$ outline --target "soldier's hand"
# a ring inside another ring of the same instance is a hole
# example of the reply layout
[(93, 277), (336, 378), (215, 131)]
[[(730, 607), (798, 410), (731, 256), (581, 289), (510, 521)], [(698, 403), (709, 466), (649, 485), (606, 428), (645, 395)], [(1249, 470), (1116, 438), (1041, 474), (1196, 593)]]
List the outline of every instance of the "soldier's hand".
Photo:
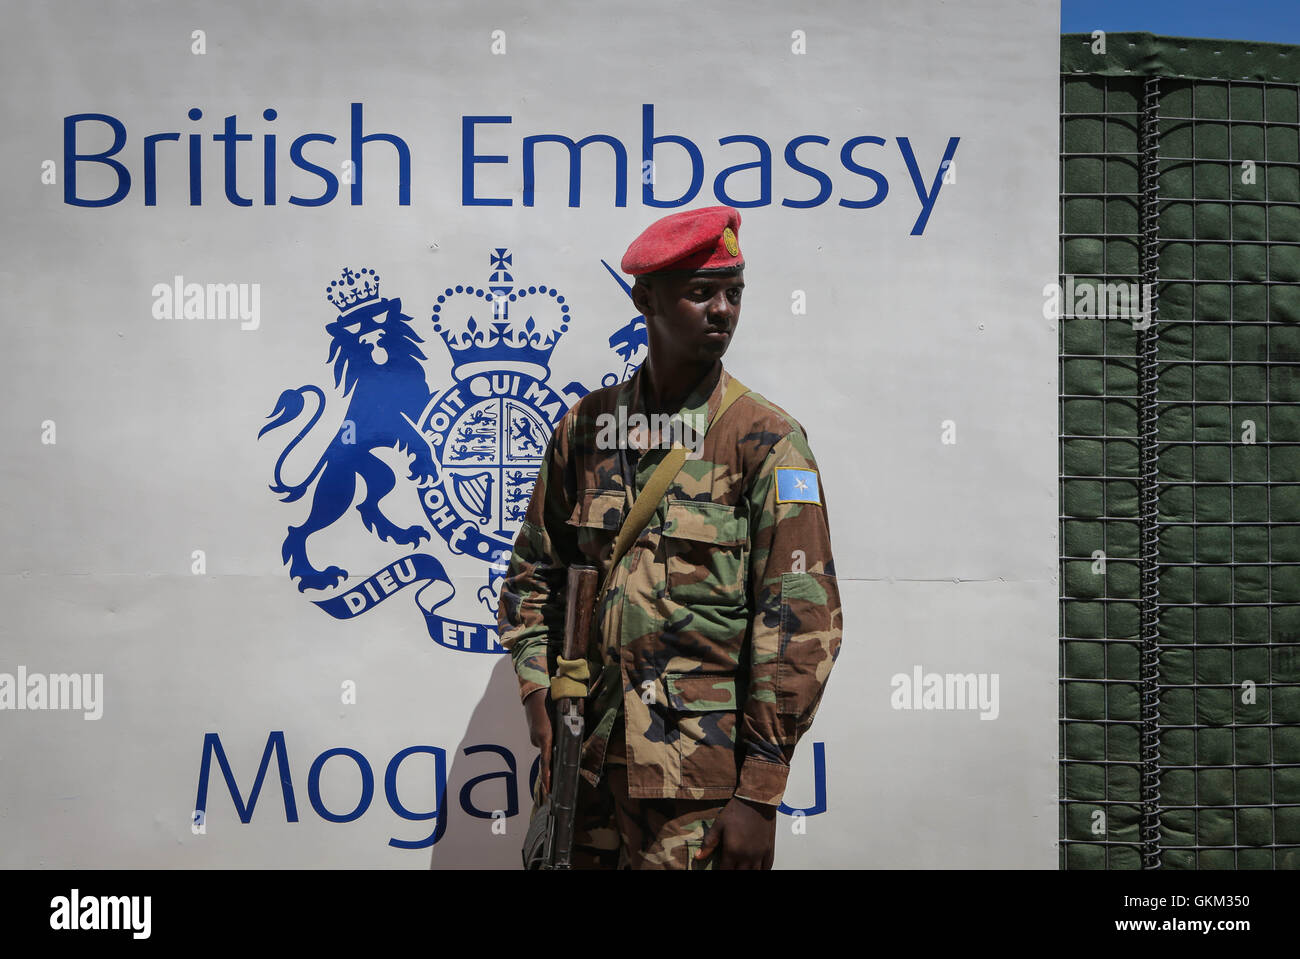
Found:
[(753, 869), (770, 870), (773, 866), (777, 807), (773, 805), (752, 803), (734, 796), (727, 804), (706, 834), (696, 859), (703, 860), (720, 848), (718, 869)]
[(544, 689), (535, 691), (526, 698), (524, 704), (528, 725), (531, 744), (540, 750), (540, 763), (539, 778), (541, 782), (543, 795), (549, 794), (551, 786), (550, 769), (553, 738), (552, 722), (549, 708), (549, 693)]

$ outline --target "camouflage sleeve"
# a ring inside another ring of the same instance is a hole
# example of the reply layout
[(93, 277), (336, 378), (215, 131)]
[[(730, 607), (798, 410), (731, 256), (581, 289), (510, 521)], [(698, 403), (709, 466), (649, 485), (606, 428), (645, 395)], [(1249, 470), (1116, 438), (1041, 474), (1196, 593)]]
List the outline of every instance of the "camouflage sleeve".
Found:
[(571, 448), (574, 410), (559, 424), (548, 443), (523, 523), (518, 533), (503, 584), (496, 618), (501, 645), (510, 652), (519, 681), (521, 698), (550, 685), (549, 647), (561, 647), (565, 617), (564, 596), (567, 568), (576, 558), (576, 539), (567, 522), (573, 510), (572, 471), (568, 453)]
[(832, 556), (826, 505), (816, 464), (802, 431), (797, 428), (776, 443), (759, 470), (750, 491), (750, 607), (754, 612), (748, 668), (748, 689), (736, 747), (743, 752), (736, 797), (774, 806), (782, 801), (794, 748), (813, 720), (842, 639), (841, 607)]

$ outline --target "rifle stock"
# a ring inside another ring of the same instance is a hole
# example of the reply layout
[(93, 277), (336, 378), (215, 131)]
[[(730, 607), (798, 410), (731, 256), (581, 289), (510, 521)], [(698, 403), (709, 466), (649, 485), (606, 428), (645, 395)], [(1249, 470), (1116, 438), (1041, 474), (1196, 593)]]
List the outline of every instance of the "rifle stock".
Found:
[[(551, 836), (548, 844), (547, 869), (570, 870), (574, 836), (581, 747), (585, 736), (584, 699), (575, 697), (563, 697), (552, 702), (553, 753), (551, 766), (552, 796)], [(598, 569), (591, 566), (575, 565), (568, 568), (563, 658), (571, 660), (587, 657), (598, 584)]]

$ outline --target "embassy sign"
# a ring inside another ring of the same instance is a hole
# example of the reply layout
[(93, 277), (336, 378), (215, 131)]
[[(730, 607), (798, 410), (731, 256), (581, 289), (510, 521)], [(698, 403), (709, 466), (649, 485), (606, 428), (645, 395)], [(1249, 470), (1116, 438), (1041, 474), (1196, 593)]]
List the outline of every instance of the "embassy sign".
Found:
[[(901, 192), (919, 207), (910, 235), (923, 235), (944, 183), (955, 180), (955, 156), (960, 137), (949, 136), (941, 154), (922, 159), (909, 137), (856, 133), (835, 139), (812, 133), (798, 134), (777, 145), (753, 134), (729, 134), (716, 140), (727, 165), (712, 170), (695, 140), (665, 130), (653, 104), (641, 104), (639, 140), (630, 143), (610, 133), (590, 132), (577, 139), (566, 133), (529, 134), (511, 143), (512, 114), (465, 115), (460, 118), (461, 206), (514, 206), (512, 196), (491, 195), (479, 179), (495, 166), (505, 166), (491, 178), (501, 189), (522, 177), (522, 207), (537, 205), (537, 156), (544, 150), (568, 152), (567, 206), (578, 207), (600, 200), (583, 189), (584, 161), (613, 170), (614, 191), (603, 199), (617, 209), (628, 205), (631, 180), (638, 181), (644, 207), (669, 208), (708, 202), (746, 208), (778, 205), (793, 209), (812, 209), (832, 202), (843, 208), (865, 210), (882, 205), (892, 193), (889, 179), (874, 166), (884, 159), (901, 158), (911, 181)], [(219, 166), (224, 200), (233, 206), (324, 206), (339, 198), (341, 185), (348, 187), (349, 203), (356, 207), (383, 190), (401, 206), (411, 205), (413, 164), (412, 149), (404, 137), (385, 132), (365, 132), (363, 103), (351, 102), (346, 135), (325, 132), (285, 133), (276, 108), (265, 108), (258, 122), (226, 114), (215, 132), (201, 108), (190, 108), (185, 128), (132, 137), (124, 121), (108, 113), (74, 113), (63, 117), (63, 203), (79, 207), (109, 207), (126, 201), (135, 192), (145, 207), (159, 206), (159, 183), (187, 183), (189, 206), (200, 206), (213, 195), (204, 172)], [(366, 186), (365, 159), (387, 149), (397, 160), (396, 190)], [(315, 190), (287, 194), (281, 186), (285, 165), (310, 175)], [(796, 177), (789, 195), (775, 198), (772, 177), (779, 164)], [(667, 175), (686, 178), (688, 185), (678, 197), (660, 196), (655, 187)], [(84, 185), (83, 175), (93, 170), (95, 188)]]
[[(285, 462), (321, 419), (328, 401), (326, 391), (312, 384), (282, 391), (258, 438), (297, 421), (302, 424), (277, 457), (271, 489), (288, 504), (307, 499), (307, 518), (288, 528), (281, 550), (290, 577), (324, 613), (342, 621), (359, 617), (409, 586), (433, 641), (451, 649), (483, 653), (502, 652), (494, 626), (500, 587), (550, 436), (570, 406), (590, 391), (576, 381), (559, 386), (550, 380), (552, 353), (573, 321), (572, 303), (555, 286), (515, 284), (512, 253), (501, 247), (492, 252), (486, 283), (447, 286), (434, 296), (425, 337), (398, 297), (384, 296), (376, 270), (347, 268), (325, 290), (336, 315), (327, 323), (336, 402), (346, 403), (344, 421), (306, 476), (294, 482), (285, 478)], [(365, 493), (356, 510), (363, 530), (410, 551), (376, 571), (358, 578), (339, 565), (318, 566), (306, 548), (310, 536), (341, 522), (352, 525), (351, 507), (360, 489)], [(602, 377), (601, 386), (612, 386), (633, 374), (647, 340), (644, 320), (638, 314), (608, 337), (618, 365)], [(400, 481), (424, 511), (425, 523), (403, 527), (394, 523), (379, 505)], [(435, 333), (451, 358), (451, 382), (432, 387), (421, 344)], [(410, 463), (403, 478), (375, 452), (396, 448)], [(602, 265), (630, 297), (630, 286), (603, 260)], [(481, 586), (469, 592), (462, 585), (481, 576)]]
[[(478, 755), (497, 766), (460, 784), (458, 805), (453, 802), (454, 789), (449, 790), (450, 762), (457, 750), (420, 743), (397, 750), (386, 763), (373, 763), (359, 750), (341, 746), (325, 749), (313, 759), (304, 778), (299, 765), (297, 783), (306, 782), (308, 799), (313, 812), (324, 822), (340, 824), (358, 821), (374, 804), (377, 791), (377, 770), (383, 767), (382, 792), (389, 808), (396, 817), (407, 822), (434, 822), (409, 838), (392, 836), (387, 844), (396, 849), (415, 850), (433, 847), (446, 834), (450, 815), (463, 813), (467, 821), (487, 820), (502, 828), (505, 820), (520, 816), (521, 806), (520, 763), (511, 748), (494, 742), (462, 746), (460, 754), (467, 758)], [(208, 828), (230, 825), (224, 810), (214, 819), (209, 810), (209, 791), (220, 797), (223, 783), (240, 824), (250, 825), (265, 784), (269, 803), (274, 804), (277, 791), (288, 824), (300, 821), (295, 781), (284, 730), (270, 730), (255, 774), (250, 763), (249, 741), (241, 741), (234, 764), (228, 757), (219, 732), (204, 734), (198, 772), (196, 799), (189, 827), (193, 836), (208, 835)], [(800, 809), (781, 802), (777, 811), (798, 820), (825, 813), (829, 807), (824, 742), (812, 742), (812, 805)], [(331, 799), (336, 809), (326, 804), (322, 782), (325, 766), (332, 761), (342, 769), (356, 768), (357, 797), (351, 809), (345, 808), (350, 800)], [(405, 768), (411, 781), (421, 781), (437, 803), (432, 809), (412, 809), (402, 800), (398, 778)], [(540, 756), (534, 756), (527, 775), (527, 797), (532, 795), (540, 768)], [(476, 801), (488, 797), (496, 802), (481, 806)], [(493, 829), (494, 835), (507, 835), (505, 828)], [(220, 782), (213, 774), (214, 759)]]

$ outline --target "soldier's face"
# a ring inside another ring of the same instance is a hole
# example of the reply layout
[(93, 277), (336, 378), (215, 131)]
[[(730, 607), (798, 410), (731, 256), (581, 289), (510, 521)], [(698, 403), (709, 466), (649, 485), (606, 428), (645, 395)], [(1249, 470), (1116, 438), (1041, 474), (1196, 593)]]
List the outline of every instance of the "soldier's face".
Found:
[(656, 359), (672, 366), (680, 365), (709, 366), (724, 355), (732, 340), (739, 321), (744, 280), (743, 272), (731, 274), (664, 274), (653, 278), (649, 289), (634, 287), (632, 298), (646, 320), (650, 352)]

